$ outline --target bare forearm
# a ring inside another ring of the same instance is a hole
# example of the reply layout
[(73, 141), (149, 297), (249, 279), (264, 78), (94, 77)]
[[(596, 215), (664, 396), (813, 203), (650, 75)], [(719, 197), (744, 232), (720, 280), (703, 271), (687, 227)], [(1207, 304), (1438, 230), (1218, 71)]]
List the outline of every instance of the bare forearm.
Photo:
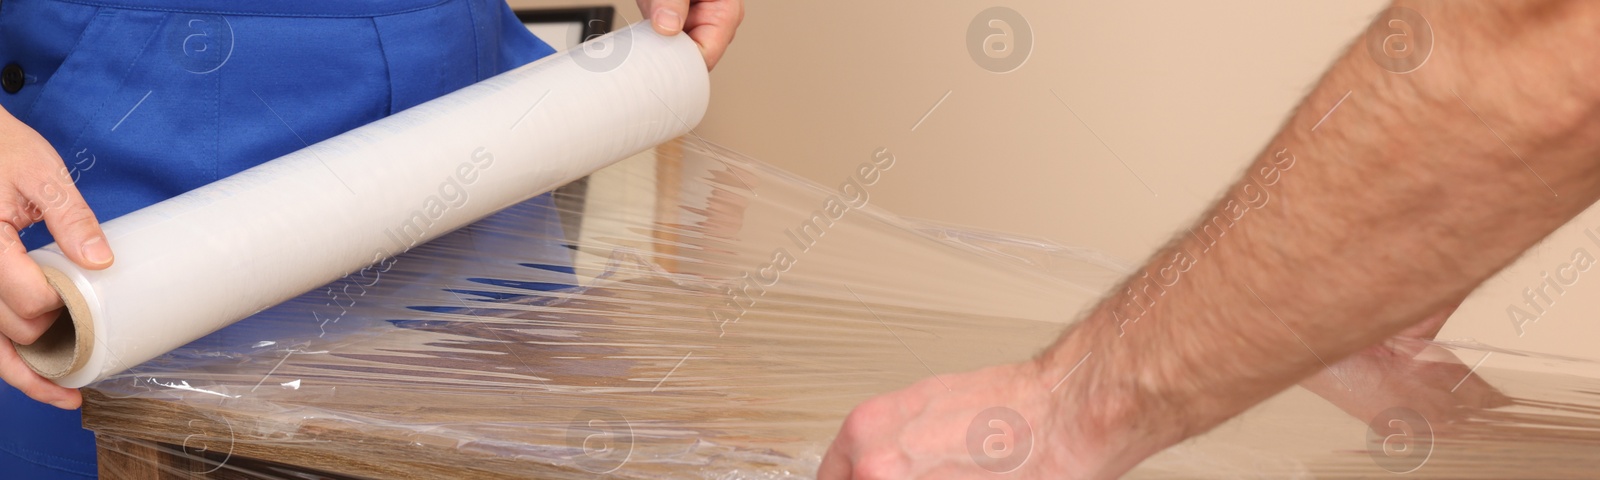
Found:
[[(1392, 33), (1359, 40), (1332, 68), (1224, 198), (1037, 359), (926, 381), (868, 400), (851, 412), (819, 470), (819, 478), (963, 478), (1004, 471), (1021, 478), (1109, 478), (1121, 475), (1149, 455), (1217, 424), (1336, 361), (1431, 316), (1436, 321), (1474, 287), (1600, 197), (1600, 86), (1600, 57), (1590, 53), (1600, 46), (1600, 2), (1581, 0), (1406, 0), (1400, 4), (1421, 13), (1440, 38), (1423, 68), (1389, 72), (1367, 55), (1368, 40), (1387, 45)], [(1032, 457), (973, 450), (970, 442), (983, 418), (1031, 432)], [(1492, 389), (1482, 389), (1479, 405), (1498, 405)], [(1382, 404), (1387, 397), (1375, 393), (1361, 398)], [(1003, 406), (1009, 420), (987, 415)], [(1383, 15), (1375, 25), (1394, 28)]]
[(1396, 333), (1463, 296), (1600, 196), (1591, 92), (1567, 90), (1563, 76), (1593, 72), (1592, 61), (1560, 57), (1575, 45), (1593, 45), (1592, 39), (1566, 34), (1564, 48), (1547, 33), (1593, 28), (1593, 8), (1572, 3), (1498, 5), (1420, 2), (1408, 6), (1424, 13), (1436, 31), (1452, 31), (1454, 44), (1441, 43), (1424, 68), (1403, 75), (1387, 71), (1372, 61), (1360, 40), (1337, 62), (1242, 177), (1200, 221), (1185, 230), (1039, 360), (1046, 374), (1064, 376), (1074, 365), (1083, 364), (1067, 381), (1084, 398), (1104, 399), (1115, 414), (1104, 428), (1135, 427), (1129, 438), (1157, 436), (1168, 442), (1202, 432), (1342, 357)]

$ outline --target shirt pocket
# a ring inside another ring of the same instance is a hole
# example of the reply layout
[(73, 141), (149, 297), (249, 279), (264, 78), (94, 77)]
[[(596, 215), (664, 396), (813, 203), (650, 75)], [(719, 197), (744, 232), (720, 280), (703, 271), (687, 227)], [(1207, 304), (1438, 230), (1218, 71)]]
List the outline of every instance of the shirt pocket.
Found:
[[(53, 146), (64, 162), (63, 166), (82, 191), (86, 181), (108, 169), (103, 151), (92, 144), (98, 133), (112, 127), (111, 111), (126, 108), (140, 99), (124, 102), (123, 84), (139, 57), (145, 54), (164, 16), (156, 12), (126, 12), (60, 2), (12, 0), (5, 5), (5, 15), (0, 25), (6, 43), (5, 54), (24, 69), (27, 80), (22, 90), (7, 100), (7, 108), (19, 119), (31, 127)], [(30, 249), (50, 242), (49, 234), (38, 224), (21, 232), (25, 243)], [(90, 199), (91, 208), (106, 201)]]

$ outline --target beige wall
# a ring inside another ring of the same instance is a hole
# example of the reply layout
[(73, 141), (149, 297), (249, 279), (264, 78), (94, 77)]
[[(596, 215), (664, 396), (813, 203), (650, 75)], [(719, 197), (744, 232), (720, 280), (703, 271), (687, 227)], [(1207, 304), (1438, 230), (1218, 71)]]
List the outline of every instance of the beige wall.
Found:
[[(874, 203), (908, 216), (1046, 238), (1061, 244), (1092, 247), (1129, 260), (1141, 259), (1205, 206), (1264, 144), (1291, 107), (1383, 1), (1214, 0), (1210, 1), (1010, 0), (1003, 4), (1021, 13), (1033, 28), (1035, 43), (1028, 61), (1015, 72), (995, 75), (976, 66), (966, 48), (967, 26), (978, 12), (997, 3), (894, 0), (752, 0), (737, 42), (715, 73), (712, 111), (698, 131), (701, 136), (820, 182), (834, 184), (878, 147), (888, 147), (900, 158), (874, 192)], [(1520, 338), (1507, 320), (1506, 307), (1521, 300), (1522, 289), (1540, 284), (1540, 270), (1553, 271), (1579, 247), (1600, 255), (1600, 247), (1570, 228), (1477, 292), (1443, 333), (1446, 338), (1469, 338), (1506, 347), (1600, 358), (1590, 339), (1600, 339), (1600, 270), (1588, 274)], [(640, 18), (631, 0), (617, 3), (629, 21)], [(571, 1), (515, 0), (514, 5), (571, 5)], [(1600, 214), (1590, 213), (1583, 224), (1600, 227)]]

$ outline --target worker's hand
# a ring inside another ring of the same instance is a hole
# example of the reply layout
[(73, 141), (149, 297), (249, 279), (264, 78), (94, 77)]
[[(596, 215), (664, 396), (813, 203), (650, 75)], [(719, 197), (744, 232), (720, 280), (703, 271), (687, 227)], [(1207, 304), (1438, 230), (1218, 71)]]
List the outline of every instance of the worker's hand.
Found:
[(673, 35), (684, 31), (699, 45), (709, 70), (714, 67), (727, 50), (744, 15), (743, 0), (638, 0), (638, 5), (643, 16), (652, 23), (656, 31), (664, 35)]
[(1451, 307), (1409, 328), (1397, 336), (1347, 357), (1301, 382), (1301, 386), (1317, 394), (1362, 422), (1370, 423), (1391, 408), (1402, 407), (1415, 411), (1430, 423), (1433, 434), (1445, 433), (1458, 421), (1480, 410), (1508, 406), (1512, 399), (1486, 382), (1448, 350), (1429, 344), (1456, 308)]
[[(1572, 54), (1600, 44), (1600, 2), (1397, 0), (1407, 17), (1381, 18), (1335, 65), (1229, 194), (1142, 269), (1152, 278), (1179, 268), (1174, 255), (1184, 255), (1182, 285), (1159, 287), (1161, 300), (1120, 293), (1110, 296), (1047, 353), (1050, 367), (1062, 372), (1089, 351), (1095, 356), (1062, 387), (1073, 392), (1105, 382), (1136, 382), (1107, 403), (1071, 394), (1042, 395), (1031, 383), (1000, 380), (1009, 370), (945, 377), (951, 391), (932, 380), (867, 402), (851, 415), (822, 465), (822, 479), (985, 476), (962, 443), (971, 421), (982, 409), (1004, 405), (1032, 424), (1034, 452), (1012, 475), (1024, 478), (1103, 478), (1120, 474), (1160, 448), (1212, 428), (1314, 372), (1323, 355), (1344, 361), (1334, 367), (1366, 397), (1335, 401), (1362, 418), (1399, 400), (1425, 399), (1424, 407), (1493, 406), (1506, 400), (1455, 363), (1412, 363), (1402, 350), (1368, 348), (1436, 313), (1448, 296), (1463, 296), (1600, 197), (1600, 56)], [(1265, 188), (1257, 172), (1279, 171), (1279, 153), (1292, 150), (1304, 161), (1272, 191), (1273, 205), (1245, 210), (1236, 199), (1259, 198)], [(1118, 312), (1131, 312), (1137, 305), (1138, 333), (1123, 334)], [(1439, 35), (1437, 43), (1417, 44), (1424, 24)], [(1197, 233), (1209, 227), (1228, 237), (1208, 244)], [(1350, 98), (1322, 131), (1312, 132), (1346, 97)], [(1141, 428), (1155, 437), (1135, 444)], [(1381, 398), (1361, 386), (1383, 386)]]
[[(1084, 396), (1072, 381), (1053, 393), (1056, 382), (1042, 377), (1036, 363), (1026, 362), (992, 367), (973, 372), (929, 378), (902, 390), (875, 397), (859, 405), (847, 418), (817, 472), (820, 480), (987, 478), (1056, 479), (1102, 478), (1118, 475), (1149, 453), (1129, 447), (1126, 425), (1112, 425), (1119, 416)], [(1118, 458), (1133, 458), (1132, 463), (1118, 462)]]
[(28, 256), (17, 232), (42, 219), (65, 254), (78, 265), (91, 269), (102, 269), (112, 265), (113, 255), (95, 217), (76, 188), (55, 149), (34, 130), (0, 109), (0, 338), (0, 378), (33, 399), (66, 409), (76, 409), (82, 402), (78, 391), (57, 386), (33, 372), (19, 357), (12, 343), (31, 344), (53, 323), (63, 305), (61, 298), (47, 283), (40, 267)]

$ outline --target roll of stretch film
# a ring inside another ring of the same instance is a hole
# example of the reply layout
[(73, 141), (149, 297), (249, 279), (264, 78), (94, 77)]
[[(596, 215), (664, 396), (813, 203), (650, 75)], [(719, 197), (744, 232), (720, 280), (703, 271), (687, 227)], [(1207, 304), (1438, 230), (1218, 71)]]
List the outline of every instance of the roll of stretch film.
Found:
[(664, 38), (642, 23), (498, 76), (106, 223), (102, 226), (117, 256), (115, 265), (99, 272), (76, 267), (54, 243), (29, 253), (67, 304), (66, 312), (38, 342), (17, 349), (33, 370), (65, 387), (82, 387), (156, 357), (267, 308), (688, 132), (704, 115), (709, 99), (709, 78), (697, 46), (683, 34)]

